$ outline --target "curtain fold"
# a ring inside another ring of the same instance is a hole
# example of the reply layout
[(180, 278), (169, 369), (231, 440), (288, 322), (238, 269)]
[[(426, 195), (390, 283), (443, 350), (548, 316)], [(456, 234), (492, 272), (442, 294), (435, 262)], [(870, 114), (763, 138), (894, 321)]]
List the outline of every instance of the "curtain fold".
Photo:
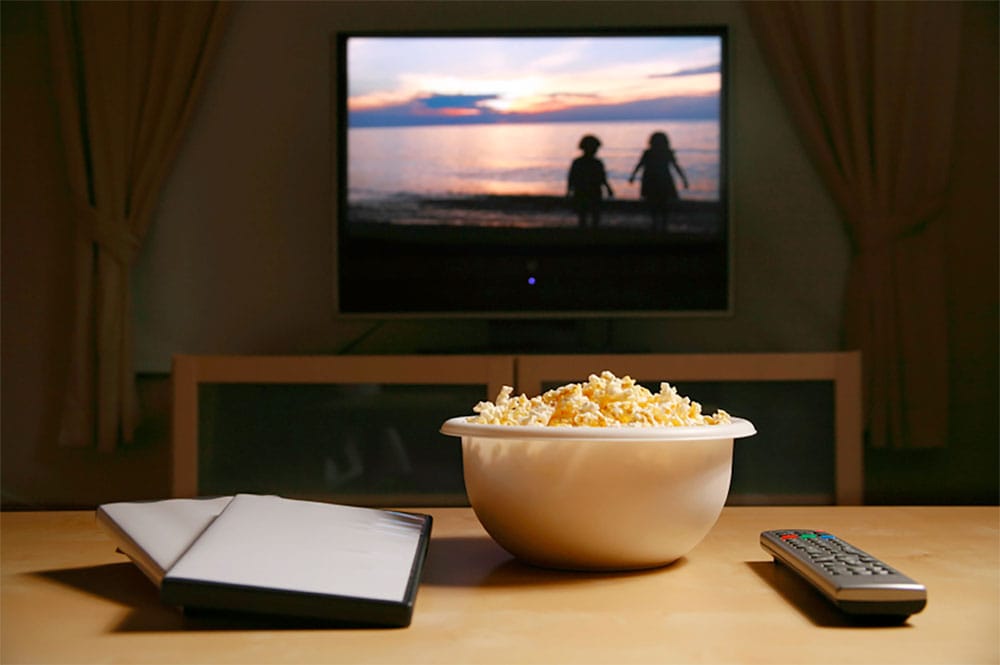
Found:
[(854, 253), (845, 294), (845, 346), (863, 350), (866, 420), (870, 444), (876, 447), (932, 447), (944, 445), (947, 437), (948, 371), (947, 311), (941, 214), (948, 195), (958, 74), (962, 3), (936, 2), (749, 2), (744, 5), (753, 30), (801, 138), (844, 217)]
[(75, 202), (76, 251), (74, 324), (68, 385), (60, 427), (60, 445), (97, 447), (106, 451), (132, 440), (138, 417), (134, 382), (130, 290), (130, 270), (146, 233), (161, 188), (193, 112), (209, 66), (217, 50), (229, 10), (226, 3), (207, 2), (55, 2), (46, 4), (55, 91), (69, 180)]

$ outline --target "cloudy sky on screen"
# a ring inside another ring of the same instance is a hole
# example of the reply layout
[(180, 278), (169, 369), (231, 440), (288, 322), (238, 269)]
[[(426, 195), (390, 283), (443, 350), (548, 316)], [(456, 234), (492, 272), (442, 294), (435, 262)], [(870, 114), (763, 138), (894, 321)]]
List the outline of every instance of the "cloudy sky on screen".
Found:
[(352, 37), (348, 42), (347, 63), (349, 127), (504, 122), (531, 122), (717, 118), (719, 110), (721, 39), (717, 37), (640, 37), (418, 37)]

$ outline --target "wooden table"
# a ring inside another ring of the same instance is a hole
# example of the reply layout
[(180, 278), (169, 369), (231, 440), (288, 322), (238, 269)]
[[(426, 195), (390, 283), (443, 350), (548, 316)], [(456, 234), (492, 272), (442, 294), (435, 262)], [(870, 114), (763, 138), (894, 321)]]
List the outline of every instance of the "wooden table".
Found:
[[(155, 587), (121, 556), (95, 523), (93, 512), (2, 513), (2, 623), (0, 663), (19, 663), (507, 663), (736, 663), (740, 664), (873, 663), (1000, 663), (998, 560), (998, 507), (727, 507), (710, 535), (684, 559), (663, 569), (623, 574), (585, 574), (541, 570), (515, 561), (487, 537), (469, 508), (424, 509), (435, 517), (432, 540), (411, 627), (400, 629), (330, 629), (260, 624), (238, 617), (187, 617), (159, 602)], [(772, 563), (757, 544), (760, 530), (789, 527), (824, 528), (890, 562), (928, 587), (928, 607), (899, 627), (852, 624), (785, 569)]]

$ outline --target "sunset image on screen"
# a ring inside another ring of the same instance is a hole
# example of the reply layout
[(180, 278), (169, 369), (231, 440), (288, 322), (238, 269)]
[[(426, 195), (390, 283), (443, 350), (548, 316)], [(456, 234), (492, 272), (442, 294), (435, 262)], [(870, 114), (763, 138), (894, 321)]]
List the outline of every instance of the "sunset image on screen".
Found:
[[(653, 224), (639, 204), (646, 196), (639, 163), (654, 134), (667, 136), (674, 159), (672, 175), (673, 200), (707, 205), (720, 200), (722, 39), (713, 35), (623, 35), (619, 36), (425, 36), (354, 36), (346, 43), (347, 182), (352, 222), (383, 222), (438, 225), (569, 226), (583, 223), (571, 206), (554, 207), (576, 190), (570, 176), (571, 162), (581, 155), (581, 137), (594, 136), (600, 144), (592, 158), (599, 160), (606, 182), (602, 226)], [(720, 230), (710, 208), (701, 208), (700, 227), (705, 231)], [(683, 220), (675, 214), (674, 227)]]

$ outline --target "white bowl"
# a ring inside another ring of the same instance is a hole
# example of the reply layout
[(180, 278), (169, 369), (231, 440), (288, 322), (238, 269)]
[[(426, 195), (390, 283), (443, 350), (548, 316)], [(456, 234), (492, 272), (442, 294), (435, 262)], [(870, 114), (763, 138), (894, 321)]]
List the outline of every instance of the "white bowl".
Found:
[(465, 484), (472, 508), (491, 538), (513, 555), (538, 566), (581, 570), (627, 570), (667, 565), (688, 553), (705, 537), (717, 520), (728, 495), (734, 439), (756, 434), (753, 424), (742, 418), (732, 418), (731, 424), (678, 427), (527, 427), (474, 424), (466, 416), (449, 419), (441, 426), (442, 433), (461, 437)]

